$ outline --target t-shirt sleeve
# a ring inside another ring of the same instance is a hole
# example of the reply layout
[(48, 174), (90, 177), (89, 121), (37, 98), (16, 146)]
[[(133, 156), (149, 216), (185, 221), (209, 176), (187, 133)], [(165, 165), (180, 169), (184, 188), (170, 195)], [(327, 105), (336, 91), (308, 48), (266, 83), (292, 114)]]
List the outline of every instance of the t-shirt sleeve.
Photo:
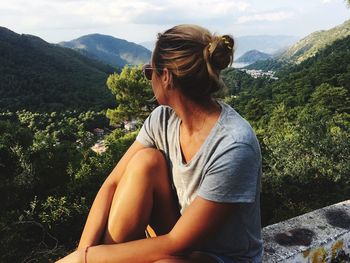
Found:
[(198, 191), (199, 196), (205, 199), (217, 202), (234, 203), (251, 203), (255, 201), (257, 191), (259, 182), (261, 161), (260, 154), (255, 152), (250, 145), (242, 143), (235, 143), (219, 155), (207, 171), (201, 184)]
[(156, 138), (159, 131), (154, 130), (157, 129), (161, 129), (160, 124), (162, 123), (160, 119), (161, 119), (163, 109), (161, 105), (152, 111), (152, 112), (147, 118), (144, 123), (139, 133), (136, 138), (136, 140), (146, 147), (150, 147), (155, 148), (156, 146)]

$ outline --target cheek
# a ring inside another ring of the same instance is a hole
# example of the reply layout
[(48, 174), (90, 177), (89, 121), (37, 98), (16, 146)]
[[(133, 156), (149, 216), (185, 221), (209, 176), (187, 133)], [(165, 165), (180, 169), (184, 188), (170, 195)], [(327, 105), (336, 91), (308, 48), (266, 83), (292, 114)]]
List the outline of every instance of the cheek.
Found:
[(157, 92), (157, 89), (155, 81), (152, 79), (151, 85), (153, 93), (154, 93), (155, 96)]
[(158, 94), (159, 92), (157, 88), (155, 82), (154, 84), (152, 80), (152, 85), (151, 83), (153, 93), (156, 98), (158, 97)]
[(166, 104), (166, 97), (164, 93), (162, 91), (160, 87), (158, 87), (152, 86), (153, 92), (155, 97), (159, 104), (164, 105), (162, 104)]

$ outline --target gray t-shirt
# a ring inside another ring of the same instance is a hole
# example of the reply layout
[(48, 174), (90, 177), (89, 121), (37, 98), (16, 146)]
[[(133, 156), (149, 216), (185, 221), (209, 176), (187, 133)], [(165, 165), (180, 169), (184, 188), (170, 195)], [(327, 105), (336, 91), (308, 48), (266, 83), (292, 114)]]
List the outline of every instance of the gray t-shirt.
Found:
[(146, 120), (136, 139), (146, 147), (154, 147), (162, 151), (167, 158), (182, 213), (197, 195), (207, 200), (224, 203), (237, 203), (237, 208), (233, 210), (227, 223), (205, 244), (204, 251), (222, 254), (230, 257), (236, 262), (261, 262), (262, 245), (261, 234), (260, 209), (261, 154), (259, 144), (254, 132), (248, 122), (241, 117), (236, 111), (226, 104), (219, 102), (221, 106), (221, 112), (220, 117), (203, 144), (198, 151), (188, 163), (183, 163), (179, 140), (179, 130), (181, 121), (173, 110), (167, 106), (160, 106), (155, 109)]

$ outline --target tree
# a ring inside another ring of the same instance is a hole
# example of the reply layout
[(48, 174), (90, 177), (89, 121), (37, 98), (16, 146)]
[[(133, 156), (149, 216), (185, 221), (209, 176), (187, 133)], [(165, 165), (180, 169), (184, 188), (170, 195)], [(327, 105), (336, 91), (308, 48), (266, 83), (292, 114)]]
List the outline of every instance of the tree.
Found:
[(350, 193), (350, 181), (348, 177), (350, 170), (348, 158), (350, 151), (350, 131), (349, 114), (345, 113), (332, 112), (326, 105), (311, 103), (297, 109), (289, 109), (282, 105), (276, 107), (268, 125), (268, 131), (263, 141), (266, 152), (264, 156), (264, 171), (262, 201), (263, 219), (264, 223), (277, 222), (345, 199)]
[(350, 98), (348, 92), (345, 88), (341, 87), (334, 87), (326, 83), (324, 83), (317, 87), (311, 96), (311, 103), (327, 108), (333, 112), (335, 111), (340, 112), (350, 112)]
[(137, 119), (143, 121), (149, 114), (152, 109), (151, 103), (149, 102), (153, 95), (150, 83), (144, 76), (141, 67), (133, 67), (125, 66), (120, 74), (116, 73), (110, 75), (107, 81), (107, 86), (115, 96), (117, 105), (117, 109), (108, 109), (107, 116), (111, 121), (111, 123), (117, 124), (125, 121), (129, 121), (133, 119)]

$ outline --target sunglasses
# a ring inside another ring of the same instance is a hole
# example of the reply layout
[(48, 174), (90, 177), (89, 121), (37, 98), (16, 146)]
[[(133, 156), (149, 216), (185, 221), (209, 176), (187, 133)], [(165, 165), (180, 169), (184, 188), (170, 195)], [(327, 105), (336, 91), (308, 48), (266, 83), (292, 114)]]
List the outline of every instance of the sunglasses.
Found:
[(153, 80), (152, 79), (153, 70), (160, 70), (160, 68), (157, 68), (153, 67), (149, 64), (145, 64), (142, 68), (143, 73), (145, 77), (149, 80)]

